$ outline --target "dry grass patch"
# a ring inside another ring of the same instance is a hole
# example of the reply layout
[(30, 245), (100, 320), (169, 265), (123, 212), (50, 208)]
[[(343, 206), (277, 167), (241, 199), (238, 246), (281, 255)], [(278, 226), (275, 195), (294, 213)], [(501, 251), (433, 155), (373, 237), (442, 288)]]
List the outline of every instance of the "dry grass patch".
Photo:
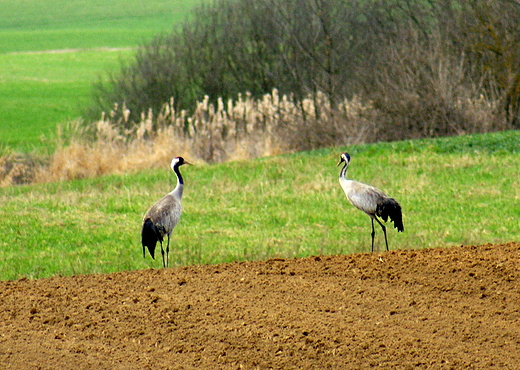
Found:
[[(382, 140), (388, 127), (384, 120), (384, 114), (372, 105), (372, 101), (362, 101), (357, 97), (346, 99), (335, 105), (322, 92), (298, 102), (288, 95), (280, 95), (277, 90), (256, 99), (249, 94), (238, 95), (237, 99), (225, 102), (219, 98), (216, 105), (210, 103), (209, 97), (198, 103), (192, 115), (185, 110), (177, 111), (173, 100), (164, 105), (160, 112), (155, 113), (151, 110), (142, 114), (138, 123), (130, 122), (130, 111), (124, 106), (116, 106), (99, 120), (88, 125), (75, 120), (58, 131), (57, 149), (45, 162), (28, 157), (19, 158), (11, 154), (0, 158), (0, 186), (31, 182), (47, 182), (96, 177), (101, 175), (129, 173), (145, 169), (168, 166), (173, 156), (184, 156), (193, 162), (206, 163), (218, 163), (262, 157), (328, 147), (352, 145)], [(482, 98), (470, 103), (479, 107), (473, 113), (483, 111), (490, 113), (495, 108)], [(404, 136), (408, 135), (398, 122), (392, 125), (394, 134)], [(469, 131), (478, 131), (478, 127), (472, 127)]]
[(143, 169), (167, 166), (173, 156), (184, 156), (195, 162), (219, 163), (236, 160), (242, 160), (338, 145), (358, 144), (369, 140), (376, 130), (375, 109), (356, 98), (347, 100), (334, 107), (323, 93), (298, 102), (286, 95), (281, 96), (276, 90), (256, 100), (248, 94), (238, 96), (237, 100), (230, 100), (226, 103), (220, 98), (216, 106), (210, 103), (208, 97), (198, 104), (193, 114), (189, 115), (186, 111), (176, 111), (172, 100), (156, 115), (151, 110), (141, 116), (141, 121), (135, 124), (128, 123), (129, 111), (124, 107), (115, 106), (113, 111), (90, 125), (85, 125), (77, 121), (69, 123), (67, 127), (59, 129), (57, 149), (49, 159), (47, 165), (34, 169), (30, 176), (16, 177), (20, 169), (12, 168), (3, 175), (2, 185), (6, 186), (14, 183), (59, 181), (138, 171)]

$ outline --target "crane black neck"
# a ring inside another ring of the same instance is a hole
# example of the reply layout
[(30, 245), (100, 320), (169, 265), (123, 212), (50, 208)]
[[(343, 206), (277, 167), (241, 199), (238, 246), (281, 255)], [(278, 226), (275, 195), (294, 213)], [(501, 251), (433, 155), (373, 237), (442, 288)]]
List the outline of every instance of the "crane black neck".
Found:
[(180, 164), (178, 163), (173, 166), (173, 170), (176, 175), (178, 179), (178, 183), (181, 185), (185, 184), (184, 183), (183, 178), (180, 172), (179, 168)]
[(341, 168), (340, 174), (340, 178), (346, 178), (346, 173), (348, 166), (349, 163), (345, 161), (345, 162), (342, 169)]

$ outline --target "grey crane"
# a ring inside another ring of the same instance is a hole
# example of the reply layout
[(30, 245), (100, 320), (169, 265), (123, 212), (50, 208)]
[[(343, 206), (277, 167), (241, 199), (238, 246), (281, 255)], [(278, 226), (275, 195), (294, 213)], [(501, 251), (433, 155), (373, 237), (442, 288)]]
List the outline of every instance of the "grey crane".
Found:
[(387, 252), (389, 250), (386, 231), (386, 227), (381, 222), (378, 218), (379, 217), (385, 222), (390, 218), (398, 232), (403, 232), (404, 228), (402, 220), (402, 213), (400, 204), (394, 199), (389, 197), (380, 190), (369, 185), (356, 181), (346, 179), (347, 168), (350, 162), (350, 155), (345, 152), (340, 155), (340, 160), (337, 164), (345, 163), (340, 172), (339, 179), (340, 184), (351, 204), (371, 217), (372, 231), (371, 235), (372, 239), (372, 253), (374, 250), (374, 240), (375, 236), (374, 223), (374, 219), (378, 222), (382, 229), (384, 234)]
[[(191, 164), (180, 157), (174, 157), (171, 163), (171, 167), (177, 177), (177, 185), (173, 190), (153, 205), (146, 213), (143, 219), (142, 231), (141, 231), (143, 251), (143, 258), (147, 247), (152, 258), (155, 259), (155, 249), (158, 240), (160, 243), (163, 263), (163, 267), (168, 267), (168, 260), (170, 240), (170, 235), (180, 219), (182, 210), (181, 200), (183, 192), (184, 182), (178, 167), (184, 164)], [(163, 240), (165, 235), (167, 236), (166, 259), (165, 258), (165, 252), (163, 248)]]

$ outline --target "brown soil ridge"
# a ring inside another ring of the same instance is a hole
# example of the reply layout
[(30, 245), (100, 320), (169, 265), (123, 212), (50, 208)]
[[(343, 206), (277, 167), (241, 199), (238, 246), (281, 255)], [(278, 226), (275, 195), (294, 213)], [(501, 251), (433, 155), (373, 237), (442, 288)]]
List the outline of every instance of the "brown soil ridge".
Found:
[(273, 259), (262, 261), (126, 272), (104, 275), (92, 275), (0, 282), (0, 368), (5, 369), (362, 369), (374, 367), (392, 369), (463, 369), (520, 369), (520, 242), (505, 244), (395, 251), (384, 253), (310, 257), (301, 259)]

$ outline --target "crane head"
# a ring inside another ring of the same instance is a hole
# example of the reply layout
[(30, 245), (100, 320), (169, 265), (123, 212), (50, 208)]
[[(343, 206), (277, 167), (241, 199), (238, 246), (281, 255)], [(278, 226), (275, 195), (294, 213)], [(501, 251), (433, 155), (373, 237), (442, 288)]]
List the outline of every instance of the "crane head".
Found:
[(337, 165), (338, 167), (341, 163), (345, 162), (348, 165), (350, 161), (350, 155), (346, 152), (345, 152), (340, 155), (340, 159)]
[(177, 167), (182, 165), (187, 164), (191, 165), (192, 164), (185, 160), (184, 159), (183, 157), (176, 157), (172, 159), (171, 166), (171, 167), (173, 170), (174, 166), (178, 166)]

